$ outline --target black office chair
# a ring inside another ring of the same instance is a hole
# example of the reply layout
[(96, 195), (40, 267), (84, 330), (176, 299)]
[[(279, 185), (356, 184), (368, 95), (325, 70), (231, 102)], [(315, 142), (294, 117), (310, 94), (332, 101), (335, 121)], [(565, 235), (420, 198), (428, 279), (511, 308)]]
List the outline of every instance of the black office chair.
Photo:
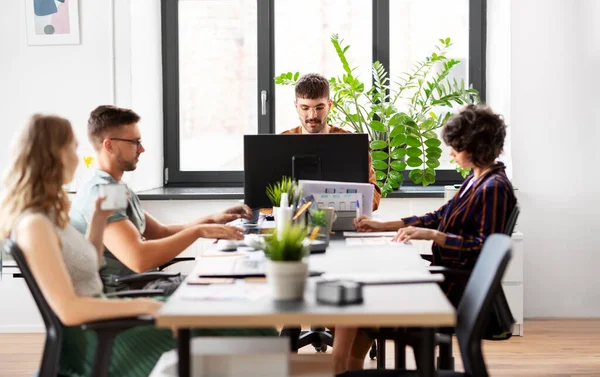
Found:
[[(487, 239), (469, 280), (457, 311), (457, 323), (455, 330), (461, 352), (465, 373), (461, 373), (450, 370), (440, 370), (439, 377), (489, 377), (482, 352), (481, 344), (489, 319), (489, 314), (501, 287), (501, 281), (511, 257), (511, 240), (509, 236), (502, 234), (493, 234)], [(419, 375), (417, 371), (395, 370), (386, 370), (376, 369), (341, 373), (339, 377), (415, 377)], [(384, 329), (392, 339), (398, 340), (402, 349), (406, 344), (414, 346), (420, 341), (417, 333), (412, 333), (404, 329)], [(450, 336), (437, 334), (436, 339), (436, 344), (445, 344), (453, 342)], [(419, 365), (419, 360), (417, 356), (417, 369)], [(394, 332), (398, 336), (394, 339)]]
[[(515, 322), (502, 287), (500, 287), (492, 305), (492, 316), (484, 333), (484, 339), (489, 340), (505, 340), (512, 337), (512, 329)], [(428, 269), (432, 273), (439, 273), (444, 274), (446, 279), (466, 282), (469, 278), (469, 273), (465, 271), (448, 269), (449, 268), (438, 266), (433, 266)], [(454, 357), (452, 354), (452, 342), (440, 345), (440, 354), (438, 362), (442, 369), (454, 369)], [(506, 222), (504, 233), (511, 238), (521, 211), (518, 205), (516, 204)], [(440, 332), (447, 335), (452, 336), (454, 328), (443, 328)]]
[[(511, 313), (503, 290), (500, 288), (498, 295), (493, 306), (494, 320), (497, 322), (491, 324), (485, 336), (485, 340), (504, 340), (509, 338), (513, 335), (511, 331), (514, 320)], [(469, 277), (469, 273), (461, 270), (451, 270), (445, 267), (437, 266), (431, 266), (428, 270), (432, 273), (441, 273), (446, 275), (445, 278), (466, 281)], [(385, 368), (385, 340), (376, 340), (371, 349), (369, 355), (371, 359), (378, 358), (378, 368)], [(454, 361), (452, 354), (452, 343), (440, 346), (440, 355), (438, 361), (445, 369), (453, 369)], [(520, 211), (518, 204), (516, 204), (507, 221), (505, 228), (505, 234), (512, 237)], [(434, 261), (431, 254), (421, 254), (422, 258), (430, 262)], [(441, 329), (442, 333), (452, 335), (453, 329), (451, 328)], [(397, 363), (404, 363), (404, 359), (401, 355), (397, 355)]]
[[(157, 271), (148, 271), (140, 273), (131, 274), (126, 276), (116, 277), (114, 282), (117, 284), (125, 284), (129, 285), (132, 284), (141, 284), (146, 282), (150, 282), (158, 279), (162, 279), (175, 278), (180, 276), (180, 272), (168, 272), (162, 271), (166, 268), (176, 263), (187, 261), (193, 261), (196, 259), (193, 257), (177, 257), (169, 262), (162, 265), (155, 270)], [(162, 295), (164, 291), (160, 290)], [(131, 292), (130, 290), (125, 292)]]
[(283, 337), (290, 337), (290, 350), (296, 353), (299, 349), (309, 345), (313, 346), (317, 352), (326, 352), (327, 348), (333, 346), (333, 334), (324, 328), (325, 327), (312, 326), (310, 330), (301, 331), (300, 327), (291, 327), (287, 326), (282, 329), (280, 336)]
[[(5, 251), (13, 257), (36, 303), (46, 327), (46, 338), (40, 367), (34, 375), (41, 377), (53, 377), (58, 376), (63, 337), (63, 328), (65, 327), (50, 307), (35, 279), (22, 252), (14, 241), (7, 239), (4, 244)], [(82, 324), (81, 329), (95, 331), (97, 340), (92, 377), (104, 377), (108, 376), (113, 341), (118, 334), (134, 327), (154, 324), (154, 319), (148, 316), (133, 317), (98, 321)], [(156, 291), (146, 290), (147, 291), (121, 292), (112, 295), (112, 297), (123, 297), (146, 296), (161, 293)]]

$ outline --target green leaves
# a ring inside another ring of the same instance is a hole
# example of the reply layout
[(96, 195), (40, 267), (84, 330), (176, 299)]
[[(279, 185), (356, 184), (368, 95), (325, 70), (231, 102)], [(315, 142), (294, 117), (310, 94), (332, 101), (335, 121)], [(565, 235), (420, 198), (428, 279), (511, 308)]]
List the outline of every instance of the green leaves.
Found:
[(407, 149), (407, 155), (410, 157), (420, 157), (423, 153), (422, 149), (415, 147), (411, 147)]
[(281, 75), (277, 76), (274, 78), (275, 84), (284, 85), (295, 85), (300, 75), (300, 72), (294, 72), (296, 73), (288, 72), (286, 73), (282, 73)]
[(414, 168), (419, 167), (423, 164), (423, 160), (421, 158), (417, 157), (411, 157), (406, 160), (407, 165)]
[(397, 171), (391, 171), (389, 174), (390, 179), (396, 182), (402, 181), (403, 179), (402, 174)]
[(406, 135), (402, 134), (399, 134), (393, 138), (390, 144), (391, 147), (397, 147), (405, 143), (406, 141)]
[(406, 144), (411, 147), (415, 147), (416, 148), (421, 146), (421, 141), (417, 138), (413, 136), (408, 136), (406, 139)]
[(382, 170), (387, 169), (388, 165), (385, 161), (373, 161), (373, 168), (377, 170)]
[(373, 150), (375, 150), (387, 148), (388, 144), (387, 141), (381, 140), (377, 140), (372, 142), (371, 141), (370, 148)]
[(435, 138), (430, 138), (425, 141), (424, 144), (429, 147), (437, 147), (441, 145), (441, 141), (439, 139)]
[[(435, 169), (439, 168), (442, 152), (439, 130), (448, 120), (456, 106), (479, 101), (479, 93), (462, 80), (456, 80), (451, 73), (462, 61), (448, 57), (448, 49), (452, 44), (450, 38), (441, 38), (431, 54), (414, 63), (412, 67), (396, 77), (391, 77), (381, 62), (374, 62), (371, 67), (372, 78), (355, 76), (356, 68), (350, 65), (352, 60), (347, 54), (352, 51), (338, 34), (331, 34), (331, 42), (339, 58), (339, 73), (329, 79), (333, 105), (327, 121), (358, 133), (368, 133), (373, 164), (377, 177), (377, 183), (381, 188), (384, 196), (399, 186), (405, 176), (400, 174), (409, 168), (408, 177), (416, 184), (428, 185), (435, 182)], [(300, 76), (300, 72), (284, 72), (273, 79), (277, 85), (295, 85)], [(366, 89), (365, 82), (374, 83)]]
[(423, 180), (423, 171), (418, 169), (414, 169), (416, 170), (411, 170), (409, 174), (409, 178), (416, 184), (421, 184)]
[(387, 131), (386, 130), (386, 127), (382, 122), (378, 121), (374, 120), (376, 121), (372, 121), (369, 125), (370, 128), (376, 131), (383, 132)]
[(390, 167), (394, 170), (398, 171), (402, 171), (406, 169), (407, 165), (405, 162), (399, 161), (393, 161), (390, 165)]
[(433, 131), (430, 130), (425, 132), (424, 131), (423, 135), (426, 139), (430, 139), (437, 138), (437, 134)]
[(385, 160), (388, 158), (388, 154), (386, 152), (380, 151), (376, 151), (371, 154), (373, 160)]
[(432, 168), (427, 168), (424, 170), (423, 177), (423, 182), (424, 186), (427, 186), (435, 182), (435, 170)]
[(309, 254), (309, 249), (304, 242), (307, 235), (306, 229), (304, 226), (292, 224), (283, 229), (279, 236), (267, 237), (265, 239), (265, 255), (273, 261), (299, 261)]
[(390, 155), (393, 159), (401, 159), (405, 156), (407, 152), (406, 149), (402, 148), (398, 148), (393, 151), (392, 152)]

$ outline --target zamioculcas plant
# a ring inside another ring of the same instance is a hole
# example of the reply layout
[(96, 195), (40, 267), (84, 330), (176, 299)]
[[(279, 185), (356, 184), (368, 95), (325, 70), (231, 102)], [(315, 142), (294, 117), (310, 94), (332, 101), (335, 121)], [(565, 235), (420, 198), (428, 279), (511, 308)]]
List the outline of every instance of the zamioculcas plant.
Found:
[[(407, 171), (410, 178), (415, 184), (429, 185), (435, 182), (436, 168), (440, 166), (440, 160), (442, 153), (441, 144), (437, 130), (442, 127), (450, 116), (455, 106), (479, 101), (479, 95), (475, 89), (465, 86), (464, 81), (449, 80), (448, 76), (454, 67), (462, 62), (446, 56), (451, 43), (450, 38), (440, 39), (433, 53), (415, 64), (410, 72), (400, 74), (398, 78), (391, 83), (385, 68), (379, 61), (372, 64), (373, 87), (366, 91), (365, 84), (354, 74), (355, 68), (350, 67), (346, 54), (349, 48), (337, 34), (332, 34), (331, 41), (342, 64), (343, 72), (341, 76), (329, 78), (333, 96), (333, 106), (329, 116), (329, 122), (369, 135), (371, 154), (378, 184), (381, 188), (384, 196), (399, 187), (404, 178), (402, 173)], [(275, 83), (282, 85), (294, 85), (300, 76), (299, 72), (288, 72), (275, 77)], [(461, 171), (464, 177), (465, 171)]]

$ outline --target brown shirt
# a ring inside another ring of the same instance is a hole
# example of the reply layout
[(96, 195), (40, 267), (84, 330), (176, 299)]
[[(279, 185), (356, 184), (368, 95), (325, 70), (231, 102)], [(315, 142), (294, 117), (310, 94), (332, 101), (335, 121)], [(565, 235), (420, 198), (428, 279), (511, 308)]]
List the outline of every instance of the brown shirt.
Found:
[[(375, 172), (372, 166), (372, 159), (369, 153), (369, 165), (370, 169), (369, 174), (369, 182), (374, 185), (373, 204), (373, 211), (377, 210), (381, 199), (381, 188), (377, 185)], [(329, 125), (329, 133), (350, 133), (350, 132), (339, 127)], [(302, 126), (299, 126), (283, 132), (282, 134), (302, 134)]]

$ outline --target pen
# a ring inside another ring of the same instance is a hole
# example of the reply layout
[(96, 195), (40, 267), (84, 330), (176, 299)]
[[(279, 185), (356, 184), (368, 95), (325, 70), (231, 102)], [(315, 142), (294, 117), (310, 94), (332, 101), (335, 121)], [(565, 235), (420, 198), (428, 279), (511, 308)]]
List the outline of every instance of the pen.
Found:
[(358, 220), (360, 218), (361, 214), (359, 201), (357, 199), (356, 204), (356, 219)]

